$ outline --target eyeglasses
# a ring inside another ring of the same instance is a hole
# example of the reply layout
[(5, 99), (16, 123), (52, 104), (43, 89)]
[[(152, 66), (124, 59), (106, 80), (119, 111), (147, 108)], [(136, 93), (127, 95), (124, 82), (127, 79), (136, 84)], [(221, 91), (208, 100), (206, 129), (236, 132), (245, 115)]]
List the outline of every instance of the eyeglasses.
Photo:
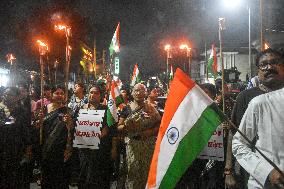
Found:
[(272, 60), (260, 62), (262, 63), (258, 65), (258, 67), (259, 69), (264, 70), (268, 69), (269, 64), (271, 66), (277, 66), (281, 64), (283, 64), (280, 59), (272, 59)]

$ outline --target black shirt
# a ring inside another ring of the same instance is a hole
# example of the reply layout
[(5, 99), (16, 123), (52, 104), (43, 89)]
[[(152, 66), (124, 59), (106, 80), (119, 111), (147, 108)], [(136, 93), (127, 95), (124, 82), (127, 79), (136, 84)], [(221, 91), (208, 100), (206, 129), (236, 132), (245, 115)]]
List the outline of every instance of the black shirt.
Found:
[(255, 97), (265, 93), (266, 92), (257, 87), (253, 87), (255, 88), (248, 89), (241, 92), (237, 97), (236, 102), (234, 105), (232, 112), (231, 121), (238, 127), (240, 124), (242, 118), (247, 108), (250, 101)]

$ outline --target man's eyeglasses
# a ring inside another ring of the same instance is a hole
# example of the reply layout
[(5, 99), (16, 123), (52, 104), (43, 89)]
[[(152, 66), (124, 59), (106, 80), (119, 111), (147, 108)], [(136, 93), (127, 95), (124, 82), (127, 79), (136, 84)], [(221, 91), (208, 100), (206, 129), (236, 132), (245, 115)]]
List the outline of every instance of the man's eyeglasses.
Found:
[(279, 59), (272, 59), (272, 60), (260, 62), (262, 63), (258, 65), (258, 67), (259, 69), (264, 70), (268, 69), (269, 64), (271, 66), (276, 66), (284, 63)]

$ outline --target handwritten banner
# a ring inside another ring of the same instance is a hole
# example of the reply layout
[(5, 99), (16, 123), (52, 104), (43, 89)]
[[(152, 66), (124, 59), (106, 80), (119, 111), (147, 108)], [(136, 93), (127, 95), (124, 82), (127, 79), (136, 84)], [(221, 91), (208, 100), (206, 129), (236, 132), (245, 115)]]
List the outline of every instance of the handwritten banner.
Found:
[(223, 137), (223, 131), (222, 126), (219, 126), (213, 134), (209, 140), (207, 144), (199, 156), (200, 159), (208, 159), (213, 160), (224, 161), (224, 154)]
[(81, 109), (79, 112), (78, 118), (76, 122), (75, 135), (73, 142), (73, 147), (82, 148), (95, 149), (99, 149), (101, 130), (103, 118), (105, 114), (105, 110), (95, 110)]

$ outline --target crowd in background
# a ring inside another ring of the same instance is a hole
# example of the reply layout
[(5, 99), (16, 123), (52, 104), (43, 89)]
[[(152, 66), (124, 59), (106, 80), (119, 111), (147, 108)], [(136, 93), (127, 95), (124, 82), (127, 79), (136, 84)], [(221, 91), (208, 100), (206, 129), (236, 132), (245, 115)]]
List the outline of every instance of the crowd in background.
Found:
[[(120, 91), (124, 101), (123, 106), (118, 106), (118, 123), (110, 126), (107, 123), (107, 109), (110, 86), (110, 80), (100, 80), (91, 85), (87, 85), (80, 82), (75, 83), (73, 91), (70, 96), (66, 99), (64, 87), (44, 85), (44, 98), (40, 99), (36, 90), (23, 85), (1, 89), (0, 118), (0, 188), (29, 188), (29, 183), (35, 181), (43, 188), (66, 188), (70, 185), (75, 185), (79, 188), (110, 188), (111, 184), (119, 188), (144, 188), (147, 181), (147, 177), (155, 142), (163, 112), (165, 98), (160, 97), (165, 95), (159, 86), (146, 86), (140, 83), (131, 88), (124, 85), (120, 86)], [(246, 145), (238, 134), (233, 138), (234, 131), (224, 122), (224, 147), (226, 154), (224, 162), (196, 159), (179, 182), (176, 188), (225, 188), (225, 186), (233, 188), (246, 188), (248, 179), (248, 185), (260, 187), (269, 181), (273, 184), (280, 183), (280, 176), (276, 178), (274, 170), (270, 180), (266, 180), (265, 174), (258, 178), (257, 173), (250, 172), (249, 163), (246, 156), (239, 151)], [(259, 71), (258, 76), (258, 85), (243, 91), (236, 97), (228, 93), (225, 85), (225, 113), (236, 126), (240, 125), (242, 130), (248, 132), (245, 127), (250, 124), (242, 120), (249, 103), (256, 96), (280, 89), (284, 86), (284, 69), (283, 56), (280, 52), (269, 49), (258, 56), (257, 62)], [(101, 128), (99, 149), (79, 148), (74, 148), (73, 143), (79, 110), (101, 110), (105, 112)], [(221, 84), (218, 80), (215, 85), (211, 84), (201, 84), (200, 86), (222, 109), (223, 105)], [(255, 138), (255, 134), (250, 133), (250, 138), (254, 140), (256, 145), (261, 148), (261, 144), (257, 142), (259, 138)], [(232, 156), (232, 149), (236, 159), (241, 161), (239, 165)], [(279, 158), (276, 151), (272, 157)], [(282, 161), (280, 156), (280, 166)], [(256, 179), (261, 177), (261, 181)]]

